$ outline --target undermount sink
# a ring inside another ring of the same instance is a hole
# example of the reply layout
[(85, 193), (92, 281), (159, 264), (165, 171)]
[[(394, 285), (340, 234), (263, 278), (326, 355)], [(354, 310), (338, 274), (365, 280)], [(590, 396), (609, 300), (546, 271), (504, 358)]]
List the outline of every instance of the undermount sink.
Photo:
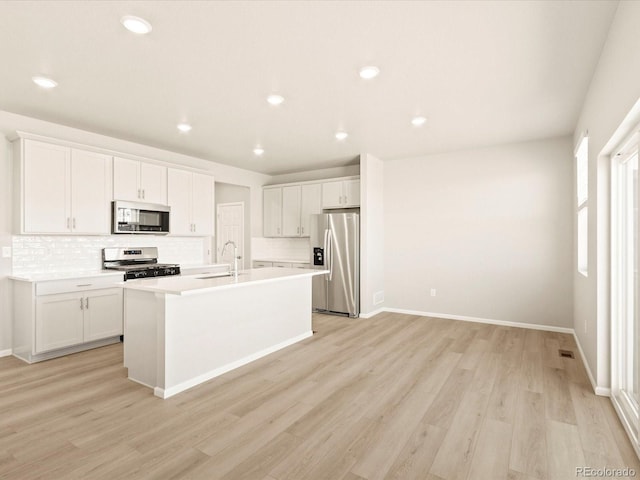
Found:
[[(221, 273), (219, 274), (215, 274), (199, 277), (196, 278), (199, 279), (210, 279), (214, 278), (227, 277), (234, 276), (233, 274), (229, 273)], [(238, 273), (238, 276), (245, 275), (245, 273)]]

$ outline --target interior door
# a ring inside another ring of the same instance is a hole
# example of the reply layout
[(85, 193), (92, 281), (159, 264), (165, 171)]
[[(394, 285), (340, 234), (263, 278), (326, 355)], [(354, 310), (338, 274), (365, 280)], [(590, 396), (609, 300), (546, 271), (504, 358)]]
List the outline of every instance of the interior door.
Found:
[(244, 202), (232, 203), (218, 204), (217, 209), (217, 229), (218, 233), (216, 251), (217, 249), (217, 261), (220, 263), (229, 263), (233, 264), (233, 250), (229, 247), (223, 259), (222, 252), (224, 245), (227, 241), (232, 241), (238, 246), (238, 254), (241, 258), (238, 261), (238, 269), (244, 269)]

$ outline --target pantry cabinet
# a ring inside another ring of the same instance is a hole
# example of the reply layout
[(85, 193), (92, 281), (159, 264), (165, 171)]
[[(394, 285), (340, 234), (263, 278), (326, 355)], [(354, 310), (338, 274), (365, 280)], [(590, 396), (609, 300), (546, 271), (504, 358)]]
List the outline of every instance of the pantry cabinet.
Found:
[(215, 192), (215, 180), (212, 176), (184, 170), (170, 168), (168, 172), (168, 202), (171, 209), (171, 219), (170, 230), (172, 235), (191, 236), (213, 236), (215, 232), (214, 214)]
[(136, 201), (141, 202), (165, 205), (167, 204), (167, 167), (146, 162), (115, 157), (113, 163), (113, 196), (114, 200)]
[(27, 234), (110, 234), (111, 167), (112, 161), (111, 157), (103, 154), (27, 139), (20, 139), (16, 159), (21, 210), (16, 231)]

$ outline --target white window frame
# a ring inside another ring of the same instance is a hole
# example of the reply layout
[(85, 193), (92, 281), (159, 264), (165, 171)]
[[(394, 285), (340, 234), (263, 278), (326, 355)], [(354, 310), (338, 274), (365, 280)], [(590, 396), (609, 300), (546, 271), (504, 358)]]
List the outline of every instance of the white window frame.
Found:
[(588, 202), (589, 178), (588, 171), (589, 167), (588, 154), (588, 134), (586, 131), (581, 137), (574, 152), (574, 156), (576, 164), (576, 216), (577, 234), (576, 253), (577, 257), (576, 262), (578, 272), (587, 278), (588, 274)]
[[(630, 304), (627, 299), (634, 294), (632, 277), (635, 266), (621, 263), (629, 260), (625, 255), (633, 238), (628, 230), (622, 226), (619, 222), (631, 223), (627, 215), (634, 214), (623, 207), (628, 197), (628, 177), (625, 173), (626, 163), (637, 154), (640, 143), (640, 125), (620, 145), (611, 156), (611, 307), (611, 372), (612, 402), (627, 432), (630, 436), (636, 453), (640, 456), (639, 432), (638, 424), (640, 417), (638, 401), (630, 395), (626, 388), (633, 380), (630, 375), (637, 375), (638, 371), (630, 370), (627, 364), (639, 332), (629, 331), (627, 324), (629, 317), (633, 316), (632, 306), (636, 311), (639, 307), (637, 300)], [(620, 219), (620, 213), (624, 211), (628, 218)], [(640, 245), (636, 245), (637, 251)]]

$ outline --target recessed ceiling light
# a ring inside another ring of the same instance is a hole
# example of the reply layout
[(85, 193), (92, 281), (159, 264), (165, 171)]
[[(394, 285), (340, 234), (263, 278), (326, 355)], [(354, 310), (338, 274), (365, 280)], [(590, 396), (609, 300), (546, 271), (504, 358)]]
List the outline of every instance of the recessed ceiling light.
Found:
[(380, 72), (379, 68), (374, 66), (365, 66), (360, 69), (359, 74), (361, 78), (366, 79), (372, 79), (378, 76)]
[(335, 138), (340, 141), (345, 140), (348, 136), (349, 135), (345, 132), (343, 131), (339, 131), (335, 134)]
[(39, 86), (46, 89), (51, 89), (57, 86), (59, 84), (53, 80), (49, 78), (41, 76), (36, 76), (32, 77), (33, 82), (37, 84)]
[(128, 15), (121, 17), (121, 22), (126, 29), (134, 33), (142, 35), (149, 33), (152, 29), (151, 24), (147, 21), (139, 17)]
[(267, 102), (272, 105), (275, 106), (282, 104), (284, 102), (284, 98), (280, 95), (274, 94), (267, 96)]
[(421, 126), (426, 123), (426, 118), (423, 116), (415, 116), (411, 121), (412, 125), (416, 126)]
[(257, 146), (253, 149), (253, 153), (257, 156), (260, 156), (264, 154), (264, 150), (262, 147), (258, 146)]
[(192, 126), (186, 123), (181, 123), (177, 125), (177, 127), (180, 131), (185, 133), (188, 132), (192, 129)]

